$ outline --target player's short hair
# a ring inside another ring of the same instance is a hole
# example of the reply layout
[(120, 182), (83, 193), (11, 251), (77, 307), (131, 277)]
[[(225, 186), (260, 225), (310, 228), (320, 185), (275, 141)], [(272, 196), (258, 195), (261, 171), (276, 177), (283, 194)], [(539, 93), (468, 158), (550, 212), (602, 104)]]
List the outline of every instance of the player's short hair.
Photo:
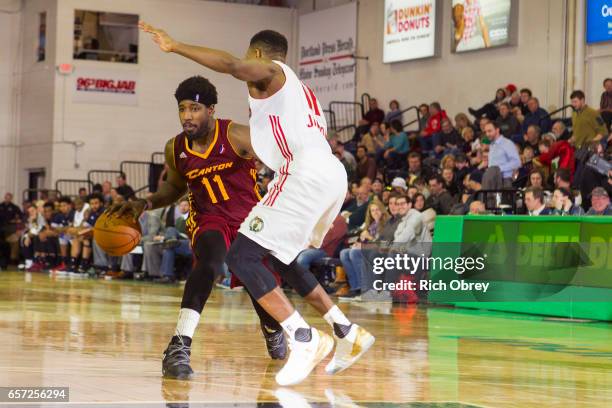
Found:
[(254, 35), (251, 39), (250, 46), (253, 47), (261, 48), (270, 54), (280, 55), (284, 57), (287, 55), (288, 49), (288, 42), (285, 36), (276, 31), (270, 30), (263, 30)]
[(203, 104), (208, 107), (216, 105), (218, 101), (217, 96), (217, 91), (214, 85), (207, 79), (201, 76), (193, 76), (181, 82), (177, 88), (174, 95), (178, 103), (184, 100), (191, 100)]

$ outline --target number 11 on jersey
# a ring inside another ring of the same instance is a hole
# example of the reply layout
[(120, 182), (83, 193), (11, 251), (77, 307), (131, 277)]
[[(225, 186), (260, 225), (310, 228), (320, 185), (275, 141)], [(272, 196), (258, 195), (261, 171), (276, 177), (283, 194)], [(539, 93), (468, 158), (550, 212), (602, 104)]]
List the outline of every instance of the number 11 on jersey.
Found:
[[(217, 197), (207, 176), (202, 178), (202, 183), (205, 187), (208, 193), (212, 203), (214, 204), (218, 203)], [(216, 183), (221, 194), (223, 200), (226, 201), (230, 199), (225, 188), (219, 173), (212, 178), (212, 181)]]

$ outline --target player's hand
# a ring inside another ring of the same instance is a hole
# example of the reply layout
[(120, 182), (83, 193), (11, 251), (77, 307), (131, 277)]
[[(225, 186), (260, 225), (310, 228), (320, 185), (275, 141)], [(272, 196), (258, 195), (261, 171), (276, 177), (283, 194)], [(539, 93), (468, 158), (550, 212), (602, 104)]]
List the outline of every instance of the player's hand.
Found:
[(147, 205), (146, 200), (138, 199), (139, 200), (129, 201), (122, 203), (113, 205), (106, 210), (107, 216), (114, 216), (119, 218), (129, 214), (137, 221), (140, 216), (144, 211)]
[(154, 42), (159, 45), (160, 49), (165, 52), (172, 52), (175, 48), (177, 42), (168, 35), (164, 30), (156, 28), (148, 24), (141, 20), (138, 25), (140, 30), (147, 33), (151, 34)]

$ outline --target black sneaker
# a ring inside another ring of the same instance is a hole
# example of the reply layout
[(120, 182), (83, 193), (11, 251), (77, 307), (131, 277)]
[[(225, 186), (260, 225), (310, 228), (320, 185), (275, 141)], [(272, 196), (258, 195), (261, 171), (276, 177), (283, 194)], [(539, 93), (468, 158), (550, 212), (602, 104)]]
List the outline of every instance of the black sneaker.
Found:
[(163, 355), (162, 372), (164, 378), (170, 378), (182, 380), (190, 379), (194, 373), (190, 365), (190, 355), (191, 351), (190, 346), (191, 342), (191, 338), (184, 338), (180, 336), (174, 336)]
[(268, 352), (271, 358), (275, 360), (284, 360), (286, 356), (287, 352), (287, 343), (282, 329), (270, 331), (262, 322), (261, 329), (265, 339)]

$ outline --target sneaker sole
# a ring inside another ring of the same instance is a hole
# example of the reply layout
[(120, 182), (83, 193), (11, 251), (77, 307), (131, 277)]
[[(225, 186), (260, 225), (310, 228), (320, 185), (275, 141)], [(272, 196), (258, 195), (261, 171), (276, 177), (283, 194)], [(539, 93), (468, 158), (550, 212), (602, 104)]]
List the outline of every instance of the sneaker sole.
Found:
[(342, 366), (338, 366), (334, 368), (330, 367), (331, 362), (327, 365), (325, 369), (326, 373), (331, 375), (336, 374), (345, 370), (352, 366), (356, 362), (368, 351), (375, 342), (375, 337), (368, 332), (364, 329), (360, 327), (359, 329), (364, 331), (360, 334), (361, 342), (361, 350), (353, 357), (349, 360), (348, 364)]
[(308, 376), (312, 371), (333, 349), (334, 345), (334, 341), (332, 337), (320, 331), (319, 332), (320, 340), (315, 357), (307, 369), (306, 374), (302, 377), (290, 382), (284, 383), (279, 382), (277, 376), (275, 379), (278, 385), (284, 386), (288, 386), (297, 384), (301, 382), (308, 377)]

